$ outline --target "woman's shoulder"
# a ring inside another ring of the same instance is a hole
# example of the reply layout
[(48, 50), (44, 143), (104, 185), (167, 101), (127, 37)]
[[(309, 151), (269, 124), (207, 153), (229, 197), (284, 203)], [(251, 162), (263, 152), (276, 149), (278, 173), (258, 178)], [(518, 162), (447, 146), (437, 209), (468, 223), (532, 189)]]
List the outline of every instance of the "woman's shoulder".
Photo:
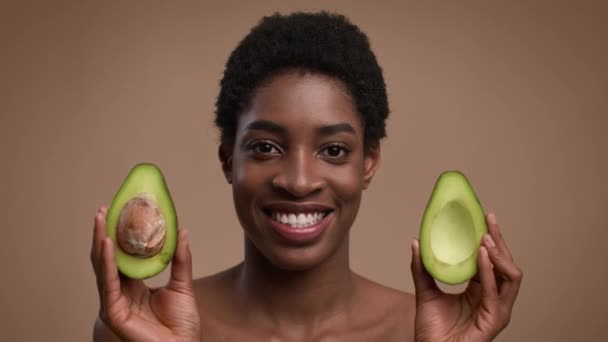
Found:
[(413, 294), (384, 285), (369, 279), (360, 275), (355, 274), (358, 289), (357, 311), (362, 312), (360, 328), (361, 333), (369, 333), (369, 340), (396, 341), (408, 341), (412, 340), (414, 330), (415, 308), (415, 297)]
[(205, 276), (200, 278), (194, 279), (194, 290), (200, 305), (201, 304), (205, 304), (205, 308), (211, 306), (216, 307), (212, 304), (224, 305), (227, 303), (220, 303), (231, 297), (231, 292), (235, 283), (237, 265), (229, 268), (210, 275)]
[(386, 285), (381, 284), (363, 276), (358, 274), (354, 274), (357, 280), (358, 285), (360, 289), (359, 292), (363, 307), (364, 306), (368, 306), (382, 308), (383, 311), (392, 316), (400, 316), (406, 319), (412, 317), (415, 313), (415, 295)]

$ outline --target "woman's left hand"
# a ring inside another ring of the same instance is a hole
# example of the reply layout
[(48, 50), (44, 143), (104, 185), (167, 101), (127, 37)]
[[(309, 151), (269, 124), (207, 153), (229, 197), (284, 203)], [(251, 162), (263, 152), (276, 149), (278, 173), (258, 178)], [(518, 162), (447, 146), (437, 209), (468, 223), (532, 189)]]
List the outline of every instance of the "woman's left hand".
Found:
[(418, 240), (414, 240), (412, 244), (412, 261), (411, 266), (416, 293), (415, 341), (420, 342), (432, 341), (436, 342), (441, 341), (484, 342), (491, 341), (509, 324), (514, 303), (518, 294), (523, 274), (521, 270), (514, 262), (506, 243), (501, 235), (499, 227), (496, 222), (494, 214), (487, 214), (486, 219), (490, 232), (484, 236), (478, 255), (478, 274), (470, 280), (465, 291), (459, 294), (448, 294), (439, 289), (433, 278), (426, 270), (423, 265), (420, 257)]

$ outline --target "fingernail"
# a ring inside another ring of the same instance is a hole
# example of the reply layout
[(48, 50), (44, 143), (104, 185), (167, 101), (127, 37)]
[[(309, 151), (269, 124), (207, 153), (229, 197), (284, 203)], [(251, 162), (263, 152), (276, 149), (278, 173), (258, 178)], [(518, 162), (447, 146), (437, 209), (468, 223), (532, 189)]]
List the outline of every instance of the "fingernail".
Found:
[(412, 251), (415, 255), (418, 247), (418, 243), (417, 239), (413, 238), (415, 239), (412, 239), (411, 248), (412, 246)]
[(487, 257), (488, 255), (487, 249), (483, 246), (479, 249), (481, 249), (481, 252), (483, 256)]
[(495, 247), (495, 243), (491, 235), (487, 234), (484, 237), (484, 238), (486, 242), (489, 247)]
[(488, 216), (488, 219), (491, 224), (496, 224), (496, 217), (494, 213), (490, 213)]

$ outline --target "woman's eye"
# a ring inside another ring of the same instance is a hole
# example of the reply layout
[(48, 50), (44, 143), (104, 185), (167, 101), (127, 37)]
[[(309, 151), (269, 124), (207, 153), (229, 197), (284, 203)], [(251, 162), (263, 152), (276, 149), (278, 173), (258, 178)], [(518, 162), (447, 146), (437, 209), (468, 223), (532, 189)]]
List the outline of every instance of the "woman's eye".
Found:
[(343, 146), (336, 144), (329, 146), (325, 148), (325, 154), (329, 157), (333, 159), (335, 159), (344, 158), (350, 151), (349, 149)]
[(343, 150), (338, 146), (331, 146), (327, 148), (328, 154), (328, 155), (332, 157), (337, 157), (341, 154), (339, 153)]
[(275, 154), (279, 152), (278, 150), (273, 144), (265, 142), (257, 142), (250, 145), (249, 149), (253, 151), (254, 152), (262, 154)]
[(262, 153), (268, 153), (272, 152), (273, 146), (267, 143), (262, 143), (257, 146), (258, 147), (258, 151)]

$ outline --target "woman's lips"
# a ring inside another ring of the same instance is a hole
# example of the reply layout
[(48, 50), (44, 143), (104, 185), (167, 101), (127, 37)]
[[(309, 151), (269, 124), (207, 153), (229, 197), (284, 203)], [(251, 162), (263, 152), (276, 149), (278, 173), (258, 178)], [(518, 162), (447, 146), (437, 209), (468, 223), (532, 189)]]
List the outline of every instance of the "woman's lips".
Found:
[(324, 216), (319, 222), (309, 226), (301, 228), (295, 228), (288, 224), (284, 224), (273, 219), (268, 213), (264, 213), (264, 215), (269, 224), (278, 235), (289, 242), (298, 244), (302, 244), (311, 242), (318, 238), (326, 229), (333, 218), (335, 212), (331, 211)]

